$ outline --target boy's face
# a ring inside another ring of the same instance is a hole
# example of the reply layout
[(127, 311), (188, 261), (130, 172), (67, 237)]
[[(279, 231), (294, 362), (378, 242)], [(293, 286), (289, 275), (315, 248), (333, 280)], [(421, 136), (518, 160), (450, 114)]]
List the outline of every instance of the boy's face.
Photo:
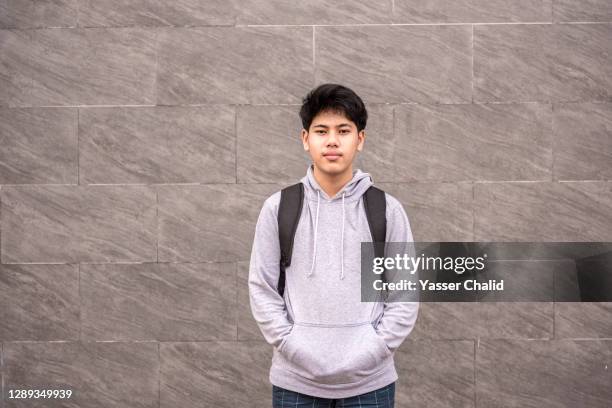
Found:
[[(365, 138), (365, 129), (358, 132), (355, 123), (342, 114), (330, 111), (323, 111), (316, 115), (312, 122), (308, 131), (302, 129), (302, 138), (304, 149), (309, 152), (315, 166), (324, 173), (330, 174), (340, 174), (347, 171), (352, 171), (352, 163), (358, 151), (362, 150)], [(336, 152), (336, 156), (331, 154)]]

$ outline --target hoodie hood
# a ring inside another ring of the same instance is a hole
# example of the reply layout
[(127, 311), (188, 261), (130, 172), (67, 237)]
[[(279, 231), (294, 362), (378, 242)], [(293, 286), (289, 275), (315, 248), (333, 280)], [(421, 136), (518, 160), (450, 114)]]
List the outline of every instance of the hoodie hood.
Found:
[(309, 199), (318, 201), (321, 196), (324, 200), (331, 201), (336, 199), (340, 199), (344, 196), (344, 200), (351, 201), (358, 200), (373, 183), (372, 177), (369, 173), (361, 171), (360, 169), (353, 170), (353, 178), (331, 199), (320, 186), (314, 176), (314, 166), (312, 163), (307, 169), (306, 175), (301, 180), (305, 187), (305, 194)]
[(332, 202), (338, 200), (342, 200), (341, 235), (341, 264), (340, 279), (344, 279), (344, 239), (345, 217), (345, 203), (351, 202), (359, 200), (368, 188), (374, 184), (370, 174), (362, 171), (359, 169), (353, 170), (353, 177), (335, 196), (330, 198), (324, 190), (320, 186), (314, 176), (314, 165), (312, 164), (308, 167), (306, 175), (300, 180), (304, 184), (305, 198), (317, 202), (314, 229), (314, 241), (311, 267), (308, 276), (313, 274), (315, 266), (317, 247), (317, 240), (319, 217), (320, 204), (322, 199), (326, 202)]

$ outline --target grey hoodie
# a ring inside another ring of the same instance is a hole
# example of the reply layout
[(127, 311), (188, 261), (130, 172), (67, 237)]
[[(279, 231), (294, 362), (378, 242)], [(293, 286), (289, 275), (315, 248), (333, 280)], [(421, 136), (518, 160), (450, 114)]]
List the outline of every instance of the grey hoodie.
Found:
[[(301, 180), (304, 185), (304, 204), (295, 236), (291, 265), (286, 270), (286, 284), (283, 299), (277, 291), (280, 255), (277, 217), (281, 191), (276, 192), (265, 200), (257, 222), (251, 256), (248, 282), (251, 311), (266, 341), (274, 347), (269, 377), (271, 384), (301, 393), (326, 398), (344, 398), (365, 393), (387, 385), (398, 379), (394, 363), (394, 352), (411, 332), (416, 322), (419, 302), (361, 302), (361, 242), (372, 242), (362, 196), (373, 183), (370, 175), (358, 169), (353, 171), (353, 178), (332, 199), (322, 190), (313, 175), (313, 164)], [(413, 238), (408, 218), (400, 202), (386, 192), (387, 242), (412, 242)]]

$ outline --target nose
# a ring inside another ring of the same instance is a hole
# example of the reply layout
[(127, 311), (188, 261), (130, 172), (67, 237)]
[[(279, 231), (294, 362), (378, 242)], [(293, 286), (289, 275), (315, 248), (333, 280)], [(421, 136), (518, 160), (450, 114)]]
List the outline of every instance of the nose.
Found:
[(338, 146), (338, 139), (336, 133), (337, 132), (331, 131), (330, 130), (329, 135), (327, 142), (327, 146), (334, 145), (334, 146)]

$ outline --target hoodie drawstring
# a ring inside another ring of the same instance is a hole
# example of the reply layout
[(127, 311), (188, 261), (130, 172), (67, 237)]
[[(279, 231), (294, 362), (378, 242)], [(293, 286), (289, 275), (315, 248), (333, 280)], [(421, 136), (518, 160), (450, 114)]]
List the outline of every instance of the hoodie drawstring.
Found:
[[(342, 218), (341, 237), (341, 241), (340, 245), (341, 249), (341, 270), (340, 279), (344, 279), (344, 244), (345, 210), (345, 192), (343, 192), (342, 197)], [(316, 258), (317, 237), (318, 227), (319, 214), (320, 202), (320, 194), (317, 190), (317, 208), (315, 222), (314, 241), (312, 261), (311, 269), (307, 276), (311, 276), (313, 274)]]
[(344, 201), (345, 203), (344, 197), (345, 199), (345, 194), (343, 191), (342, 198), (342, 218), (341, 239), (341, 244), (340, 242), (341, 250), (341, 272), (340, 279), (344, 279), (344, 260), (343, 256), (344, 240), (345, 210)]
[(311, 269), (309, 273), (308, 272), (308, 276), (312, 275), (314, 269), (316, 256), (317, 235), (318, 225), (319, 214), (320, 198), (320, 193), (317, 189), (317, 207), (315, 223), (314, 239), (314, 243), (312, 261)]
[[(369, 173), (365, 173), (358, 169), (353, 171), (353, 178), (342, 188), (342, 218), (340, 252), (341, 250), (341, 269), (339, 279), (344, 279), (344, 246), (346, 218), (346, 211), (345, 203), (348, 199), (349, 202), (358, 202), (362, 195), (373, 183), (372, 179)], [(313, 275), (316, 262), (316, 256), (318, 241), (318, 228), (320, 207), (321, 195), (325, 196), (323, 190), (314, 176), (314, 164), (310, 164), (307, 169), (306, 174), (301, 180), (308, 195), (309, 218), (313, 216), (310, 202), (314, 200), (314, 192), (317, 191), (317, 205), (314, 230), (314, 238), (312, 258), (312, 264), (310, 270), (307, 274), (307, 278)], [(338, 193), (325, 202), (329, 203), (336, 202)], [(356, 207), (348, 206), (352, 209), (359, 208), (359, 204)]]

